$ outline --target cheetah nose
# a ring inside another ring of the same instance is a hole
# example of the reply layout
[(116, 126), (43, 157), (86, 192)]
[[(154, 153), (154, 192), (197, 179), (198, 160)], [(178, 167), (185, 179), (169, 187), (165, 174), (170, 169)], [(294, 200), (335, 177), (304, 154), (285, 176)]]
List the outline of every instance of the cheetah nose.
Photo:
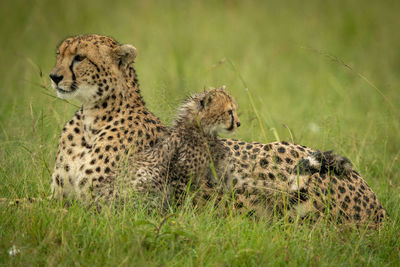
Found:
[(240, 127), (241, 124), (242, 123), (238, 122), (236, 123), (237, 127)]
[(51, 81), (52, 79), (57, 86), (59, 82), (63, 79), (63, 75), (59, 76), (55, 74), (51, 74), (49, 75), (51, 79)]

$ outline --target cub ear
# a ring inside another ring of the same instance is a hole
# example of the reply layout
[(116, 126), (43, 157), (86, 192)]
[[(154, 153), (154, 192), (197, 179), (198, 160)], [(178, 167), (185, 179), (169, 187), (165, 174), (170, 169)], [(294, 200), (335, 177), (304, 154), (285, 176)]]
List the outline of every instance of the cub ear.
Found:
[(124, 45), (117, 46), (117, 47), (113, 49), (113, 52), (115, 57), (118, 62), (119, 67), (120, 66), (123, 65), (127, 66), (133, 63), (135, 58), (136, 58), (137, 52), (136, 48), (133, 46), (128, 44), (124, 44)]
[(207, 93), (200, 101), (200, 110), (201, 110), (206, 107), (208, 107), (211, 103), (213, 98), (211, 94)]
[(199, 105), (200, 103), (199, 110), (200, 110), (204, 109), (205, 105), (205, 98), (207, 97), (204, 97), (200, 100)]

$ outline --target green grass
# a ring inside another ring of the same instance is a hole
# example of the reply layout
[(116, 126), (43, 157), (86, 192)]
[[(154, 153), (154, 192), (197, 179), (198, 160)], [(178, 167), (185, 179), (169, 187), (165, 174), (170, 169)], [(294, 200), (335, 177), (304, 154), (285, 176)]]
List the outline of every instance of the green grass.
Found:
[[(65, 209), (57, 203), (49, 202), (36, 203), (26, 207), (0, 206), (0, 265), (8, 266), (15, 265), (169, 265), (232, 265), (397, 266), (400, 261), (400, 163), (400, 38), (399, 1), (272, 1), (267, 3), (247, 1), (114, 1), (56, 1), (43, 0), (29, 1), (0, 1), (0, 198), (43, 197), (49, 194), (51, 174), (55, 156), (58, 136), (63, 125), (76, 110), (75, 106), (54, 98), (54, 92), (41, 88), (49, 83), (47, 76), (55, 62), (55, 46), (68, 35), (95, 33), (112, 36), (121, 42), (133, 44), (138, 50), (136, 65), (142, 92), (150, 109), (166, 122), (171, 122), (178, 103), (190, 93), (201, 90), (203, 86), (218, 86), (225, 84), (238, 101), (242, 126), (234, 137), (250, 141), (270, 142), (277, 139), (292, 141), (323, 150), (332, 149), (349, 158), (374, 190), (391, 216), (392, 222), (378, 231), (346, 228), (320, 223), (315, 225), (291, 223), (276, 218), (271, 221), (255, 221), (251, 218), (236, 216), (221, 217), (210, 208), (205, 211), (177, 210), (172, 217), (166, 218), (130, 206), (97, 214), (78, 204)], [(12, 257), (7, 252), (14, 244), (20, 252)], [(249, 90), (244, 85), (238, 74), (242, 76)]]

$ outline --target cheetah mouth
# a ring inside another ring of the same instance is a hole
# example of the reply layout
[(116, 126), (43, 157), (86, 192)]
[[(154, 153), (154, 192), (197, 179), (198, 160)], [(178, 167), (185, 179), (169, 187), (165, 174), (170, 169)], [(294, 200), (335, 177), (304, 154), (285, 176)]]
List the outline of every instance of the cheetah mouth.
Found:
[(229, 127), (225, 129), (229, 132), (231, 132), (235, 130), (235, 127), (234, 122), (232, 117), (232, 121), (230, 127)]
[(59, 92), (61, 94), (71, 94), (77, 90), (77, 87), (75, 86), (71, 86), (71, 90), (68, 91), (60, 88), (58, 85), (56, 88), (57, 92)]
[(230, 134), (234, 132), (235, 131), (235, 127), (231, 125), (231, 126), (227, 128), (223, 128), (222, 132), (227, 133), (225, 134)]

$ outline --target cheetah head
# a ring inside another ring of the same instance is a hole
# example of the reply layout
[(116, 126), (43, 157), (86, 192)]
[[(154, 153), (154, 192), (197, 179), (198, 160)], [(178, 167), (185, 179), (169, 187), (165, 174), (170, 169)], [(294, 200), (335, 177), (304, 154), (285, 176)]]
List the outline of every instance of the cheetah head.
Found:
[(50, 75), (52, 87), (57, 90), (58, 97), (65, 99), (75, 99), (81, 102), (82, 104), (93, 103), (100, 101), (109, 95), (112, 90), (116, 87), (121, 80), (120, 78), (123, 74), (122, 70), (132, 64), (136, 56), (136, 49), (130, 45), (121, 45), (111, 38), (97, 35), (83, 35), (68, 38), (59, 45), (56, 52), (57, 56), (56, 64)]
[(201, 94), (194, 95), (189, 101), (184, 104), (180, 110), (180, 117), (187, 121), (189, 123), (200, 125), (204, 132), (208, 134), (217, 134), (218, 132), (231, 133), (235, 131), (240, 125), (240, 121), (237, 114), (237, 104), (234, 98), (225, 91), (225, 86), (218, 89), (213, 88)]

